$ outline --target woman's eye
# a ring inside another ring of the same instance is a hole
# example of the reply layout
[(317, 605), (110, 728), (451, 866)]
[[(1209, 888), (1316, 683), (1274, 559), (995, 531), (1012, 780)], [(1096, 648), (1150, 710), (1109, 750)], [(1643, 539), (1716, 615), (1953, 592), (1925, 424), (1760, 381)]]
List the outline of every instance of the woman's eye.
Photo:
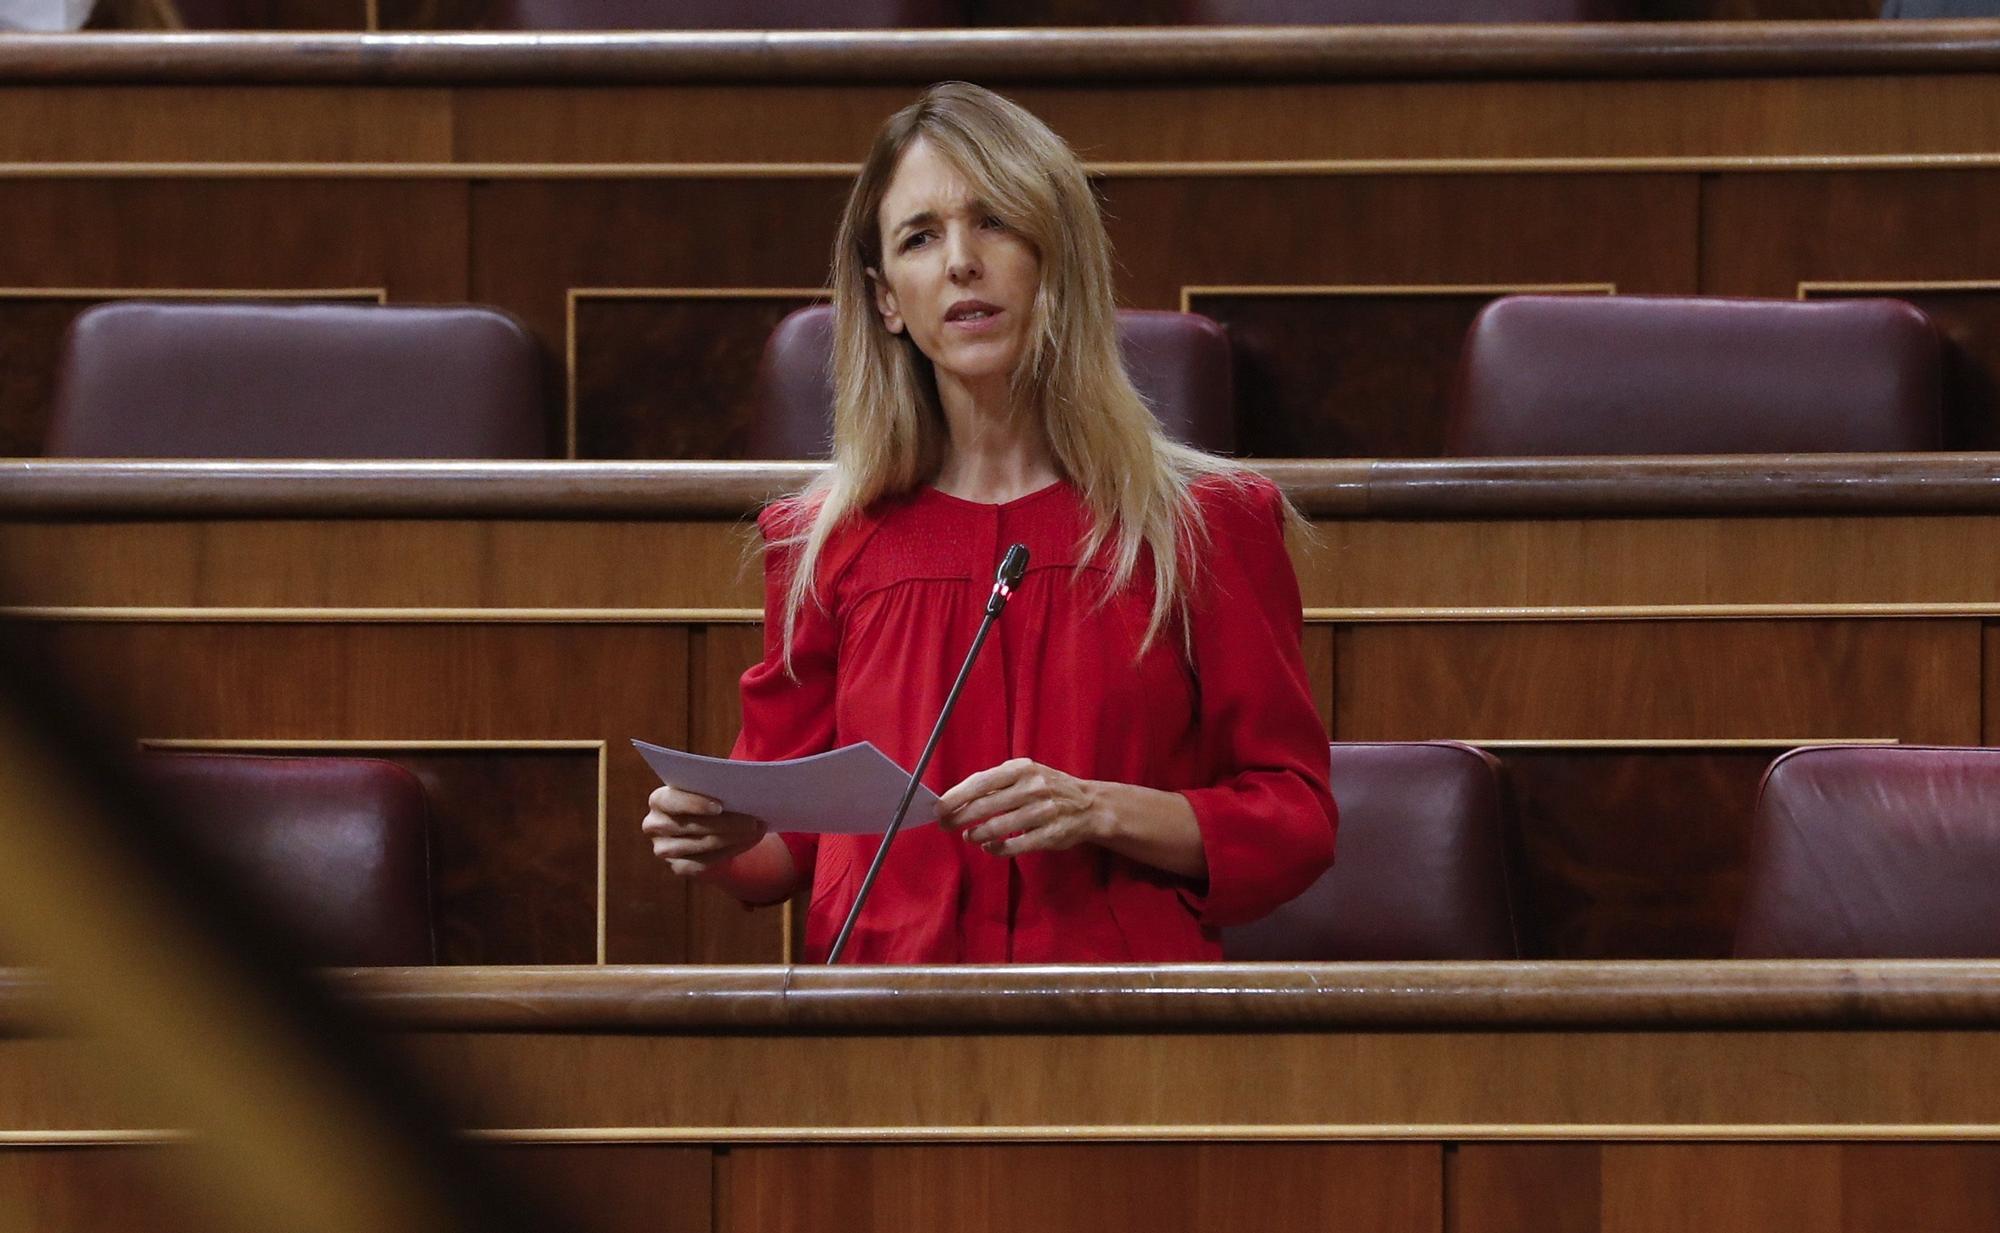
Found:
[(920, 246), (931, 238), (931, 233), (926, 230), (909, 234), (902, 243), (898, 251), (908, 252)]
[(981, 225), (987, 229), (996, 230), (1003, 230), (1007, 228), (1007, 224), (1001, 219), (996, 216), (989, 215), (984, 218)]

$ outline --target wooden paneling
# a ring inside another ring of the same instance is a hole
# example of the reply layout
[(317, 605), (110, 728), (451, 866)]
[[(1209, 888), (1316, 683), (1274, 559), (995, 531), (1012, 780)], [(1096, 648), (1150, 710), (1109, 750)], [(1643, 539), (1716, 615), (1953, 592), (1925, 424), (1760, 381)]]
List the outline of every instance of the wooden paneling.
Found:
[[(686, 630), (640, 625), (213, 624), (192, 622), (70, 625), (37, 631), (95, 701), (123, 717), (129, 731), (166, 739), (607, 741), (607, 957), (615, 962), (673, 961), (686, 957), (684, 887), (654, 860), (638, 829), (655, 778), (628, 743), (633, 735), (674, 746), (686, 741)], [(465, 818), (466, 845), (446, 850), (445, 872), (472, 925), (457, 943), (460, 958), (505, 957), (531, 947), (536, 958), (589, 962), (597, 877), (594, 840), (581, 839), (574, 756), (560, 755), (545, 769), (511, 768), (474, 793), (468, 781), (490, 772), (463, 764), (448, 767), (468, 785), (446, 793), (478, 812), (485, 792), (525, 794), (497, 816)], [(451, 759), (431, 763), (441, 780)]]
[(1709, 751), (1541, 751), (1499, 750), (1515, 803), (1517, 829), (1513, 886), (1525, 954), (1558, 958), (1725, 957), (1731, 949), (1756, 790), (1764, 769), (1781, 750)]
[(108, 85), (51, 89), (28, 86), (0, 86), (0, 162), (56, 163), (163, 162), (438, 162), (451, 158), (453, 121), (450, 93), (445, 90), (332, 86), (215, 86), (171, 88)]
[(1972, 621), (1771, 621), (1349, 626), (1339, 631), (1336, 717), (1346, 739), (1695, 739), (1895, 738), (1906, 742), (1969, 743), (1979, 731), (1978, 624)]
[(1978, 518), (1893, 515), (1869, 518), (1756, 516), (1696, 519), (1603, 517), (1453, 520), (1385, 517), (1320, 521), (1318, 546), (1295, 555), (1307, 608), (1462, 608), (1639, 606), (2000, 603), (2000, 543)]
[(1448, 1207), (1444, 1233), (1600, 1233), (1600, 1148), (1590, 1144), (1470, 1143), (1449, 1148), (1446, 1156)]
[(1667, 1144), (1604, 1147), (1603, 1152), (1603, 1227), (1607, 1233), (1758, 1233), (1779, 1229), (1804, 1233), (1833, 1233), (1840, 1228), (1840, 1150), (1837, 1146), (1778, 1144), (1756, 1147)]
[(8, 524), (0, 528), (11, 602), (45, 605), (260, 608), (545, 608), (554, 620), (581, 609), (722, 607), (762, 609), (762, 593), (754, 526), (729, 522), (391, 521), (366, 522), (257, 520), (178, 523)]
[(1220, 321), (1229, 333), (1235, 366), (1239, 452), (1250, 457), (1435, 457), (1444, 454), (1451, 387), (1464, 337), (1473, 319), (1499, 292), (1444, 293), (1412, 288), (1399, 290), (1280, 294), (1198, 290), (1187, 297), (1189, 309)]
[(1607, 283), (1630, 292), (1682, 292), (1696, 289), (1696, 178), (1683, 175), (1269, 176), (1161, 177), (1100, 179), (1108, 227), (1120, 261), (1120, 297), (1138, 307), (1179, 308), (1183, 288), (1254, 286), (1264, 288), (1390, 287), (1403, 288)]
[(1225, 1144), (1153, 1146), (1105, 1145), (741, 1148), (719, 1158), (717, 1229), (726, 1233), (832, 1233), (892, 1229), (949, 1229), (972, 1233), (1005, 1233), (1028, 1229), (1057, 1233), (1128, 1229), (1194, 1233), (1257, 1233), (1308, 1229), (1344, 1233), (1429, 1233), (1439, 1226), (1438, 1148), (1434, 1145)]
[(560, 1217), (566, 1226), (596, 1233), (710, 1233), (714, 1229), (712, 1191), (713, 1154), (705, 1148), (602, 1144), (574, 1145), (509, 1145), (478, 1148), (482, 1166), (509, 1176), (539, 1202), (541, 1211)]
[[(692, 630), (690, 645), (689, 731), (692, 751), (713, 756), (728, 756), (741, 724), (740, 675), (762, 657), (762, 625), (708, 625)], [(786, 956), (785, 914), (776, 908), (749, 910), (722, 891), (697, 885), (689, 890), (689, 961), (718, 963), (779, 962)], [(809, 895), (801, 895), (793, 907), (801, 920)]]
[(1895, 1233), (1916, 1227), (1937, 1233), (1974, 1233), (2000, 1227), (2000, 1147), (1990, 1144), (1949, 1143), (1929, 1144), (1882, 1144), (1847, 1144), (1840, 1147), (1842, 1233)]
[(577, 294), (572, 345), (577, 458), (656, 459), (745, 458), (754, 407), (752, 396), (755, 376), (766, 338), (787, 313), (814, 301), (810, 297), (754, 293), (689, 298), (668, 292), (655, 296)]
[(34, 1233), (123, 1233), (138, 1227), (163, 1233), (193, 1233), (214, 1228), (216, 1212), (202, 1203), (182, 1150), (144, 1147), (35, 1148), (0, 1148), (0, 1227)]
[(1334, 727), (1333, 704), (1336, 668), (1334, 657), (1335, 629), (1330, 625), (1310, 624), (1303, 628), (1301, 644), (1308, 679), (1322, 722), (1328, 729), (1331, 738), (1340, 739)]

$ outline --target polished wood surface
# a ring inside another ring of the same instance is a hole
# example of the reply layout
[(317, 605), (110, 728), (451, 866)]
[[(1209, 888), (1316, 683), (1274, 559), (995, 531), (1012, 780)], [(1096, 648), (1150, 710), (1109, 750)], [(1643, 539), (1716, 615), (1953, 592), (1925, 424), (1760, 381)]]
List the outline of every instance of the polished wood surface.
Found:
[(1318, 76), (1486, 77), (1531, 74), (1751, 75), (1788, 72), (1961, 72), (2000, 65), (2000, 32), (1988, 21), (1920, 23), (1824, 22), (1712, 25), (1684, 24), (1176, 29), (654, 33), (502, 36), (301, 34), (259, 38), (221, 34), (56, 36), (10, 42), (0, 57), (0, 75), (34, 82), (186, 82), (210, 80), (395, 83), (665, 80), (935, 80), (949, 67), (998, 81), (1084, 77), (1139, 81), (1158, 75), (1208, 79), (1288, 79)]
[[(653, 779), (627, 743), (632, 736), (726, 753), (738, 724), (735, 678), (761, 654), (761, 574), (751, 510), (814, 474), (799, 464), (169, 464), (30, 461), (0, 464), (0, 552), (10, 610), (139, 738), (332, 750), (352, 741), (433, 766), (444, 843), (438, 890), (451, 961), (773, 963), (788, 955), (785, 912), (752, 911), (666, 875), (636, 832)], [(2000, 706), (2000, 552), (1992, 455), (1926, 457), (1259, 462), (1313, 514), (1314, 534), (1296, 539), (1309, 678), (1331, 735), (1340, 740), (1466, 739), (1489, 744), (1508, 771), (1517, 808), (1512, 838), (1527, 955), (1574, 958), (1719, 956), (1729, 952), (1751, 806), (1762, 768), (1788, 746), (1819, 740), (1990, 743)]]

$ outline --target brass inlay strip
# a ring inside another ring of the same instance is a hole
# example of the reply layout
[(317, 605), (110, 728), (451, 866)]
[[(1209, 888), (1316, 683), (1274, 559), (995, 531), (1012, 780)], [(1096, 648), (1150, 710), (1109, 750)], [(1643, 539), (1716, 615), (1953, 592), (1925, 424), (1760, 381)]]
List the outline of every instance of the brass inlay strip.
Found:
[(1707, 604), (1499, 606), (1463, 607), (1308, 607), (1303, 610), (1304, 620), (1315, 623), (1454, 623), (1519, 621), (1758, 620), (1793, 618), (1856, 618), (1986, 617), (2000, 614), (2000, 599), (1968, 602)]
[(548, 751), (593, 752), (596, 756), (596, 829), (595, 838), (596, 892), (594, 934), (595, 964), (606, 964), (608, 828), (608, 754), (606, 741), (581, 739), (412, 739), (162, 738), (142, 738), (136, 743), (144, 749), (231, 752), (339, 751), (343, 752), (448, 751), (496, 752), (515, 751)]
[(1991, 291), (2000, 290), (2000, 281), (1988, 280), (1934, 280), (1909, 279), (1899, 280), (1837, 281), (1805, 280), (1797, 284), (1797, 299), (1805, 300), (1820, 292), (1839, 293), (1860, 292)]
[[(1705, 172), (1818, 172), (1864, 170), (1954, 170), (2000, 167), (2000, 154), (1990, 152), (1959, 153), (1359, 158), (1260, 160), (1133, 160), (1086, 163), (1088, 175), (1110, 179), (1161, 177), (1264, 177), (1477, 174), (1535, 174)], [(851, 179), (859, 173), (859, 163), (825, 161), (757, 162), (727, 161), (635, 162), (209, 161), (102, 160), (67, 162), (35, 161), (0, 162), (0, 179), (72, 178), (587, 179)]]
[(580, 299), (642, 299), (675, 300), (730, 299), (826, 299), (830, 293), (825, 288), (665, 287), (573, 287), (566, 289), (564, 334), (565, 384), (566, 389), (564, 414), (566, 459), (577, 460), (577, 306)]

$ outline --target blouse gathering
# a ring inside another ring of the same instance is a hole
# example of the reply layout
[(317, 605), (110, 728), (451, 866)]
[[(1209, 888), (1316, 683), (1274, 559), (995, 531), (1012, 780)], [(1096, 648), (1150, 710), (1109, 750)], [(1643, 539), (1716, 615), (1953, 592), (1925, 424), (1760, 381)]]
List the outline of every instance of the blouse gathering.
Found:
[[(1118, 963), (1220, 959), (1219, 928), (1255, 919), (1308, 887), (1332, 861), (1336, 816), (1328, 784), (1328, 743), (1302, 664), (1300, 592), (1284, 547), (1281, 496), (1266, 480), (1204, 481), (1195, 490), (1209, 540), (1193, 557), (1187, 638), (1177, 620), (1141, 651), (1153, 590), (1149, 557), (1126, 586), (1107, 596), (1107, 553), (1080, 557), (1090, 515), (1075, 487), (1062, 481), (1001, 505), (968, 502), (929, 488), (876, 503), (833, 535), (816, 568), (816, 601), (804, 605), (794, 628), (790, 674), (783, 665), (780, 613), (796, 550), (780, 542), (802, 526), (800, 509), (782, 502), (763, 511), (767, 590), (764, 659), (742, 676), (743, 726), (732, 757), (762, 761), (807, 756), (867, 739), (902, 766), (913, 767), (977, 628), (1000, 557), (1016, 541), (1029, 547), (1031, 565), (977, 660), (924, 779), (935, 792), (1016, 756), (1080, 777), (1180, 791), (1194, 808), (1209, 872), (1199, 883), (1088, 845), (1003, 859), (931, 823), (899, 833), (842, 958), (865, 963)], [(823, 962), (880, 842), (877, 837), (784, 835), (795, 863), (811, 885), (803, 960)]]

